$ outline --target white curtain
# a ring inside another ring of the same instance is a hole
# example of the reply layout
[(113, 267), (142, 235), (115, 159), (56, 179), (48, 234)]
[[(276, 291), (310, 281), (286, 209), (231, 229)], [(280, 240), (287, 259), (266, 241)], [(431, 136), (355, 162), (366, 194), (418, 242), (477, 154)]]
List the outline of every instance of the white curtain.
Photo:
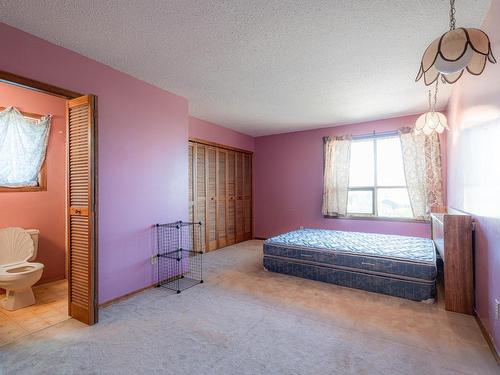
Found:
[(400, 129), (400, 135), (406, 180), (410, 201), (415, 219), (428, 219), (432, 209), (443, 205), (441, 161), (439, 136), (434, 132), (430, 137), (423, 134), (416, 134), (409, 128)]
[(51, 115), (46, 116), (39, 120), (26, 118), (15, 107), (9, 107), (0, 112), (0, 186), (11, 187), (36, 186), (38, 183), (38, 176), (45, 157), (51, 120)]
[(349, 173), (351, 146), (351, 137), (324, 137), (324, 187), (322, 213), (326, 216), (344, 216), (347, 212), (347, 207), (349, 180)]

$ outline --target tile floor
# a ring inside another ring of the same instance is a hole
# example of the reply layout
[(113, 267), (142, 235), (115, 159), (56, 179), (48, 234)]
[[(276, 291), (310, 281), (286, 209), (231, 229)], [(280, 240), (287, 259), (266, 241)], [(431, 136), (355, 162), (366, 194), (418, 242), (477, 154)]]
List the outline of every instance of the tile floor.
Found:
[[(14, 311), (9, 311), (0, 307), (0, 346), (4, 345), (24, 336), (38, 331), (44, 329), (68, 319), (67, 308), (67, 280), (62, 280), (41, 285), (34, 287), (34, 292), (36, 300), (36, 304), (25, 308)], [(0, 295), (1, 300), (5, 295)]]

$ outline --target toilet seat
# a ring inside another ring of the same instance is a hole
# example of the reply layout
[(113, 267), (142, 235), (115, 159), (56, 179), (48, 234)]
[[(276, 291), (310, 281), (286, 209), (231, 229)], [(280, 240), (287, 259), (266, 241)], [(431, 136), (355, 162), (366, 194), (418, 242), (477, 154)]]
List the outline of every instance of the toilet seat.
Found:
[(5, 281), (14, 280), (20, 277), (34, 273), (39, 270), (44, 268), (44, 265), (40, 263), (30, 262), (24, 261), (26, 262), (21, 262), (0, 266), (0, 280)]

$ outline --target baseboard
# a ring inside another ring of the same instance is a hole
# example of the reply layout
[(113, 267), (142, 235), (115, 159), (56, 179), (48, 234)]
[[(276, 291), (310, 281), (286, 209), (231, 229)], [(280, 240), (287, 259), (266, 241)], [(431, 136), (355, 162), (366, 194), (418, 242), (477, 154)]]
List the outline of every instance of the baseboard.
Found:
[(267, 240), (267, 238), (261, 237), (253, 237), (253, 239), (258, 240)]
[(139, 289), (134, 291), (115, 298), (98, 305), (99, 308), (104, 308), (116, 303), (126, 300), (134, 296), (135, 295), (140, 293), (148, 289), (155, 287), (157, 284), (155, 283), (148, 286)]
[(496, 347), (492, 337), (479, 317), (476, 311), (474, 311), (474, 316), (478, 325), (479, 325), (480, 329), (492, 352), (498, 365), (500, 366), (500, 356), (499, 352)]

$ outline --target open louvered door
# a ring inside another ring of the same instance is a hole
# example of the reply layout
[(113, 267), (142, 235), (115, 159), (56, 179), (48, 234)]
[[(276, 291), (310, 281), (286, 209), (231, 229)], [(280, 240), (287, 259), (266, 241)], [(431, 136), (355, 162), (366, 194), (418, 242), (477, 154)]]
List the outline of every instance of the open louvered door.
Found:
[(252, 239), (252, 155), (244, 153), (243, 156), (243, 220), (244, 240), (248, 240)]
[(227, 246), (226, 229), (226, 150), (219, 148), (217, 150), (217, 244), (219, 248)]
[(97, 322), (96, 264), (96, 219), (95, 215), (96, 203), (96, 183), (95, 179), (96, 159), (96, 151), (95, 96), (88, 95), (69, 100), (67, 102), (68, 136), (67, 158), (68, 166), (68, 217), (67, 221), (68, 259), (68, 298), (69, 316), (90, 325)]
[(209, 251), (217, 249), (217, 202), (216, 198), (217, 192), (216, 186), (217, 176), (217, 167), (216, 158), (217, 152), (215, 148), (207, 146), (206, 149), (206, 177), (207, 175), (206, 184), (206, 225), (206, 249)]
[(244, 177), (243, 158), (244, 154), (240, 152), (235, 152), (236, 160), (236, 166), (235, 170), (236, 178), (236, 199), (235, 208), (236, 216), (235, 220), (236, 234), (236, 242), (240, 242), (244, 240), (244, 212), (243, 199)]

